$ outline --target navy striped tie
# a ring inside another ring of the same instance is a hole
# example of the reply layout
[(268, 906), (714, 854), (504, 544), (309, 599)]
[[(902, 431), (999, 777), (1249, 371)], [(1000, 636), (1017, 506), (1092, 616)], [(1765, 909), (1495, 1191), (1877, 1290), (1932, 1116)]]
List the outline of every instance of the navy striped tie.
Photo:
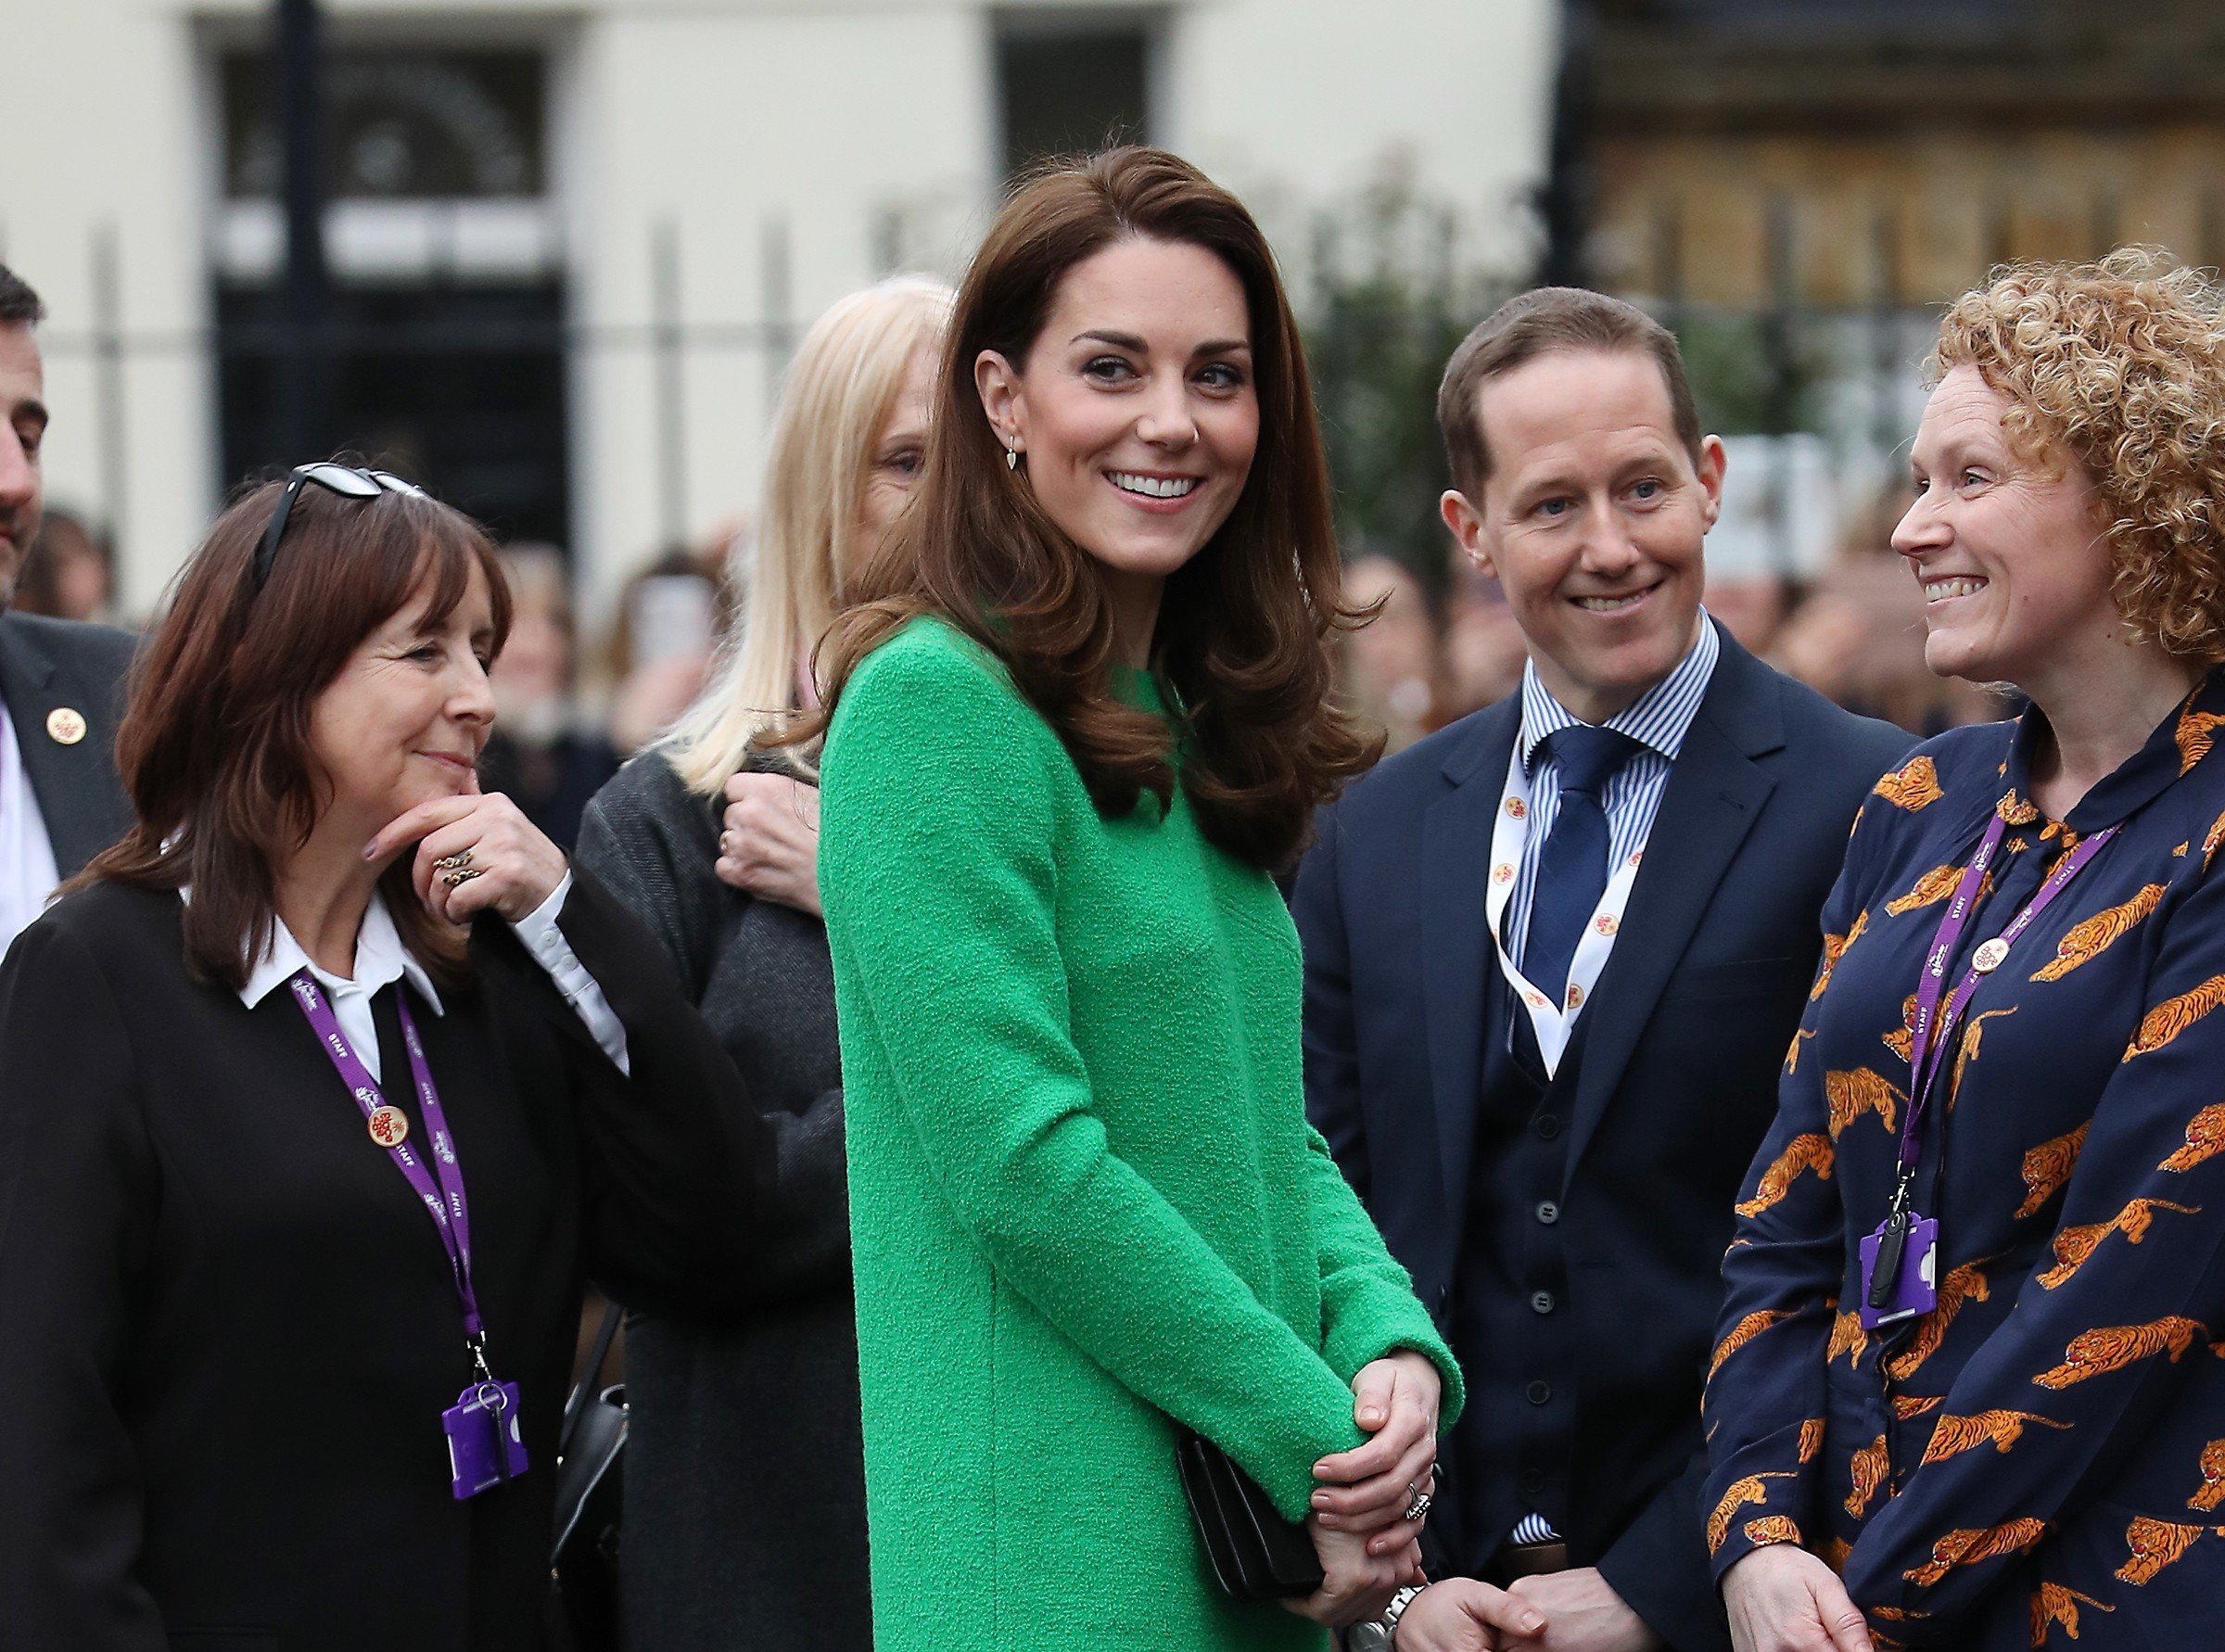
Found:
[(1604, 805), (1606, 784), (1637, 749), (1636, 743), (1620, 731), (1577, 723), (1554, 731), (1545, 742), (1548, 755), (1557, 767), (1559, 785), (1558, 813), (1538, 861), (1521, 969), (1525, 977), (1566, 1010), (1566, 980), (1573, 953), (1608, 885), (1610, 834)]

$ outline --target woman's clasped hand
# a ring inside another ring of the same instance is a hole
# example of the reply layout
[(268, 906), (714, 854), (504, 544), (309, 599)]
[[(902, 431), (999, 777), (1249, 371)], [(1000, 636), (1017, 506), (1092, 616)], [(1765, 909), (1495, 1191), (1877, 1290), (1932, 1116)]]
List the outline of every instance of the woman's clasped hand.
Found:
[(1355, 1422), (1371, 1436), (1357, 1448), (1322, 1458), (1313, 1470), (1324, 1485), (1313, 1494), (1307, 1526), (1325, 1572), (1322, 1589), (1290, 1608), (1322, 1623), (1342, 1625), (1380, 1616), (1396, 1589), (1422, 1582), (1418, 1541), (1421, 1521), (1405, 1518), (1418, 1496), (1432, 1493), (1441, 1378), (1433, 1365), (1418, 1353), (1401, 1353), (1368, 1364), (1354, 1379)]
[(1828, 1564), (1797, 1544), (1782, 1544), (1756, 1549), (1724, 1573), (1723, 1590), (1736, 1652), (1874, 1652), (1863, 1617)]

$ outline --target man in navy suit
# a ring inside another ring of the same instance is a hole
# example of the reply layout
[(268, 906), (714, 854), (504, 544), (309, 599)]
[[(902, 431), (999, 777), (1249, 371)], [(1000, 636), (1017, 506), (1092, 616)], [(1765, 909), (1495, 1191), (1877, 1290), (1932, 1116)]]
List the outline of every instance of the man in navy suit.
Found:
[(55, 888), (128, 828), (133, 814), (114, 769), (114, 736), (133, 638), (119, 629), (7, 612), (22, 557), (38, 529), (44, 500), (39, 454), (47, 423), (41, 359), (33, 330), (44, 311), (34, 291), (4, 265), (0, 265), (0, 956), (19, 930), (36, 918)]
[(1738, 1181), (1774, 1114), (1776, 1082), (1823, 946), (1817, 920), (1862, 796), (1912, 742), (1898, 730), (1848, 714), (1752, 658), (1702, 611), (1703, 540), (1719, 511), (1724, 448), (1701, 430), (1673, 337), (1629, 304), (1572, 289), (1540, 289), (1514, 299), (1472, 332), (1448, 363), (1438, 407), (1455, 482), (1442, 511), (1461, 549), (1499, 582), (1532, 649), (1520, 691), (1385, 761), (1325, 815), (1293, 896), (1304, 952), (1308, 1111), (1456, 1350), (1468, 1379), (1468, 1410), (1446, 1442), (1428, 1538), (1434, 1575), (1465, 1575), (1393, 1605), (1400, 1652), (1500, 1645), (1483, 1628), (1534, 1608), (1549, 1652), (1697, 1651), (1729, 1645), (1697, 1506), (1705, 1464), (1698, 1405)]

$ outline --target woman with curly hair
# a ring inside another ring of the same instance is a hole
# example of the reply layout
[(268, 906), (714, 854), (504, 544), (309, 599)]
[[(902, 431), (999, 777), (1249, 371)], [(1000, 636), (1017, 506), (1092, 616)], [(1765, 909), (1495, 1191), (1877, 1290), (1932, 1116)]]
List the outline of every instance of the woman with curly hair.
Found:
[(1032, 1647), (1322, 1648), (1316, 1623), (1216, 1594), (1176, 1478), (1177, 1424), (1219, 1445), (1295, 1521), (1325, 1484), (1357, 1484), (1359, 1507), (1309, 1521), (1327, 1576), (1302, 1609), (1321, 1621), (1368, 1616), (1413, 1572), (1438, 1423), (1461, 1393), (1451, 1356), (1302, 1110), (1299, 943), (1271, 875), (1292, 861), (1312, 808), (1372, 755), (1329, 702), (1329, 638), (1343, 621), (1325, 471), (1297, 331), (1263, 236), (1240, 203), (1170, 154), (1131, 147), (1041, 173), (1006, 203), (960, 289), (917, 494), (821, 654), (827, 704), (819, 871), (835, 982), (847, 1137), (875, 1642), (881, 1652)]
[(2097, 265), (2013, 268), (1955, 302), (1941, 324), (1935, 386), (1912, 451), (1917, 496), (1893, 538), (1923, 591), (1932, 670), (2020, 690), (2031, 703), (2019, 718), (1945, 733), (1880, 782), (1861, 815), (1825, 916), (1825, 957), (1724, 1265), (1727, 1292), (1705, 1402), (1713, 1468), (1701, 1512), (1740, 1652), (1878, 1646), (2142, 1647), (2207, 1643), (2225, 1572), (2225, 318), (2217, 291), (2144, 252), (2121, 252)]

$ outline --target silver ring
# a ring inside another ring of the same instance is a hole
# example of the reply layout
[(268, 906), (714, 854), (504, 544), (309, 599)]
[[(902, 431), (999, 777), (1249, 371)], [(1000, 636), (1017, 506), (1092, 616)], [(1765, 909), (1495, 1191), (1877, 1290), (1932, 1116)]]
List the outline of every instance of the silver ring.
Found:
[(1425, 1519), (1433, 1506), (1433, 1495), (1425, 1492), (1414, 1491), (1403, 1516), (1404, 1520), (1418, 1523)]

